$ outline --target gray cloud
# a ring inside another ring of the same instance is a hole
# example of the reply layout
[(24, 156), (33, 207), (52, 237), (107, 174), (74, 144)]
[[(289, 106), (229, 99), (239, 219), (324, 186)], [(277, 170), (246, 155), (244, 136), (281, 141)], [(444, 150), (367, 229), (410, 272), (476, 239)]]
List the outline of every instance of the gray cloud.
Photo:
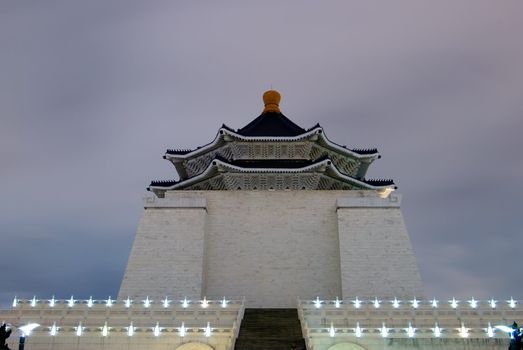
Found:
[(103, 297), (116, 294), (141, 210), (141, 197), (150, 179), (175, 178), (175, 170), (160, 158), (167, 147), (195, 147), (209, 142), (222, 122), (236, 128), (245, 125), (262, 111), (260, 94), (272, 84), (283, 94), (282, 109), (286, 115), (305, 128), (320, 122), (332, 140), (352, 147), (378, 146), (384, 156), (371, 168), (370, 177), (393, 177), (404, 196), (404, 212), (429, 296), (508, 296), (521, 293), (523, 279), (506, 268), (516, 266), (522, 225), (521, 210), (523, 166), (519, 152), (523, 145), (519, 134), (523, 127), (521, 92), (523, 88), (523, 49), (520, 44), (522, 3), (516, 0), (495, 4), (489, 1), (383, 2), (310, 1), (214, 2), (185, 3), (164, 1), (150, 3), (118, 0), (81, 2), (59, 1), (5, 1), (0, 4), (0, 165), (0, 238), (10, 248), (1, 253), (7, 266), (0, 294), (2, 304), (16, 295)]

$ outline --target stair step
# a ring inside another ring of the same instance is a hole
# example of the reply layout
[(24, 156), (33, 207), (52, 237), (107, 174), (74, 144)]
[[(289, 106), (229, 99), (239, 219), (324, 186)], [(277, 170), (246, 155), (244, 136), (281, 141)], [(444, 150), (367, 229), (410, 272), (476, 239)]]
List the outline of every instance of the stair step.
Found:
[(289, 350), (294, 347), (298, 350), (305, 350), (305, 342), (301, 331), (301, 327), (296, 309), (245, 309), (244, 316), (240, 328), (239, 335), (235, 344), (235, 350)]

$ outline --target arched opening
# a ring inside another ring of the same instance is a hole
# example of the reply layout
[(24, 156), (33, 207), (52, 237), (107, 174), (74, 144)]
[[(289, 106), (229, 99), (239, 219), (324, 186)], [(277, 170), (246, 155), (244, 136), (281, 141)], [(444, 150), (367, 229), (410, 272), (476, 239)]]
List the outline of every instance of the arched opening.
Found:
[(207, 344), (196, 342), (191, 342), (183, 344), (176, 348), (176, 350), (214, 350), (213, 347), (212, 347)]
[(328, 350), (366, 350), (365, 348), (355, 343), (344, 342), (342, 343), (338, 343), (328, 348)]

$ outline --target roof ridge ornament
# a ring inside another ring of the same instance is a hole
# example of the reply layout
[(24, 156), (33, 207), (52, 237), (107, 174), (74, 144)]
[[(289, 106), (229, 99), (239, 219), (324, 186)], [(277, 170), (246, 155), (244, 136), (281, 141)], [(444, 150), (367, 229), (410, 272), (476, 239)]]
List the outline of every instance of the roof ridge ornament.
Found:
[(262, 114), (271, 112), (276, 113), (281, 113), (281, 112), (279, 108), (279, 104), (281, 100), (281, 96), (279, 92), (271, 89), (271, 90), (266, 91), (263, 95), (263, 99), (265, 108), (264, 109), (262, 113)]

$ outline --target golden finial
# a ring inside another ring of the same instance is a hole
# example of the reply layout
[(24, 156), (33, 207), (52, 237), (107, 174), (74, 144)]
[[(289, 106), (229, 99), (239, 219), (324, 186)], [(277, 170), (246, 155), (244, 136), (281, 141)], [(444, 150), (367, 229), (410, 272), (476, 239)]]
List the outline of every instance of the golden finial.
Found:
[(267, 90), (263, 95), (263, 99), (265, 107), (262, 113), (273, 112), (280, 113), (279, 104), (281, 97), (280, 93), (275, 90)]

